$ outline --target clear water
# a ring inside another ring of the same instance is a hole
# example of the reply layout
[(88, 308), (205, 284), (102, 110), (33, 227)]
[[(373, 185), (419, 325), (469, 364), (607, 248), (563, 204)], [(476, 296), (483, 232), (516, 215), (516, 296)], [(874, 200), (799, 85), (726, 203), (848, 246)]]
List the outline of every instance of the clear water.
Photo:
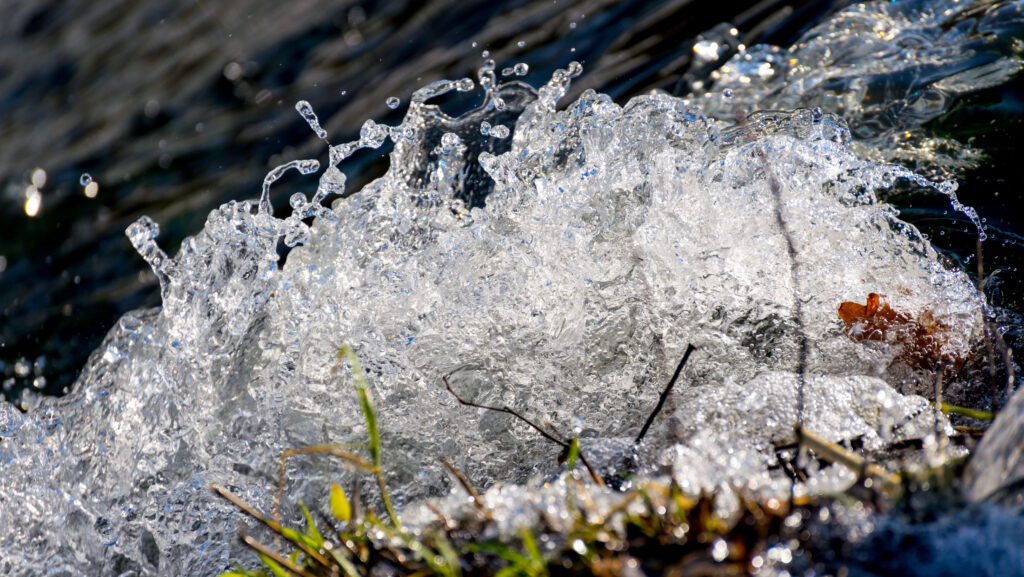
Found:
[[(904, 313), (942, 323), (942, 352), (966, 358), (980, 347), (983, 300), (966, 274), (948, 265), (916, 228), (901, 221), (883, 198), (899, 182), (930, 189), (975, 221), (977, 217), (955, 197), (955, 183), (932, 181), (892, 163), (889, 142), (854, 141), (841, 114), (858, 115), (857, 107), (822, 107), (820, 86), (837, 70), (896, 72), (915, 69), (900, 52), (840, 51), (840, 46), (873, 46), (874, 37), (926, 35), (941, 4), (920, 3), (904, 14), (878, 4), (856, 5), (812, 31), (786, 55), (809, 68), (772, 78), (722, 79), (704, 95), (683, 99), (656, 92), (621, 104), (594, 90), (558, 105), (582, 67), (573, 62), (537, 90), (517, 81), (497, 86), (493, 61), (480, 68), (483, 105), (456, 119), (443, 114), (429, 99), (475, 87), (471, 79), (431, 84), (413, 93), (401, 125), (364, 124), (357, 141), (327, 146), (326, 159), (293, 161), (268, 173), (260, 199), (226, 204), (210, 214), (203, 232), (186, 240), (172, 259), (158, 245), (158, 224), (144, 217), (129, 228), (128, 237), (159, 279), (163, 306), (126, 314), (92, 356), (72, 394), (60, 399), (30, 397), (28, 414), (0, 405), (0, 572), (31, 575), (44, 566), (55, 574), (215, 574), (243, 555), (236, 541), (239, 513), (208, 491), (209, 483), (222, 483), (253, 504), (269, 510), (277, 457), (283, 449), (310, 444), (362, 442), (366, 435), (348, 371), (336, 361), (339, 346), (353, 346), (367, 372), (380, 416), (387, 475), (399, 506), (415, 514), (416, 504), (454, 490), (436, 455), (444, 455), (481, 487), (517, 485), (488, 495), (494, 502), (551, 504), (534, 486), (558, 473), (554, 449), (518, 421), (460, 406), (444, 389), (442, 377), (475, 402), (505, 405), (579, 435), (598, 466), (618, 465), (688, 344), (697, 346), (678, 387), (635, 459), (640, 475), (672, 475), (690, 490), (741, 485), (766, 494), (788, 493), (789, 481), (775, 469), (774, 444), (789, 441), (795, 421), (834, 440), (860, 437), (868, 448), (882, 448), (890, 440), (952, 430), (913, 390), (928, 390), (932, 376), (899, 364), (902, 342), (856, 343), (845, 334), (836, 307), (876, 291)], [(387, 139), (395, 143), (387, 174), (344, 199), (345, 177), (336, 167), (359, 149), (380, 147)], [(290, 467), (289, 497), (322, 504), (328, 481), (351, 478), (336, 462), (295, 460)], [(321, 174), (316, 191), (291, 194), (289, 215), (273, 215), (271, 198), (282, 193), (289, 170)], [(819, 491), (850, 483), (850, 473), (827, 467), (797, 491)], [(723, 70), (737, 70), (778, 53), (757, 47), (738, 53)], [(949, 38), (943, 53), (951, 61), (978, 38), (968, 32)], [(308, 102), (295, 107), (321, 140), (332, 142)], [(992, 77), (939, 67), (956, 86)], [(970, 9), (1012, 20), (1016, 3)], [(846, 103), (861, 89), (842, 83), (833, 93)], [(900, 117), (901, 128), (916, 130), (928, 115)], [(791, 111), (762, 111), (737, 124), (741, 110), (780, 107)], [(294, 247), (284, 267), (278, 266), (280, 242)], [(512, 525), (529, 513), (521, 506), (508, 516)]]

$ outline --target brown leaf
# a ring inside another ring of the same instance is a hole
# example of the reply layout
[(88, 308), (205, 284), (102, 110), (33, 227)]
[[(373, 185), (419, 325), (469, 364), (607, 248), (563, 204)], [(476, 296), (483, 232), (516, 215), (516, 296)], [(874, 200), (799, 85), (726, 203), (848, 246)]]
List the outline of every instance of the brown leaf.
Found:
[(870, 292), (864, 305), (854, 302), (842, 302), (838, 308), (838, 314), (845, 324), (844, 333), (858, 343), (866, 340), (892, 343), (902, 348), (896, 359), (905, 362), (912, 367), (931, 371), (941, 366), (948, 368), (959, 368), (963, 363), (963, 359), (942, 349), (949, 336), (949, 327), (935, 320), (931, 311), (926, 310), (915, 318), (908, 314), (893, 309), (888, 303), (883, 301), (884, 295)]

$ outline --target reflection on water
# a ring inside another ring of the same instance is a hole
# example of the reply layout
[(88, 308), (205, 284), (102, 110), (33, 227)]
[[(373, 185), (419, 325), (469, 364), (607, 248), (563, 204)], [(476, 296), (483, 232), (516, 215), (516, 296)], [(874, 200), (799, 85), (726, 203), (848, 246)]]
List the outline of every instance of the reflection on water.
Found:
[[(597, 88), (619, 99), (657, 87), (676, 92), (691, 61), (695, 35), (729, 20), (747, 44), (765, 41), (785, 44), (842, 1), (799, 0), (727, 5), (711, 0), (684, 1), (470, 2), (294, 2), (206, 0), (187, 2), (153, 0), (59, 1), (38, 0), (5, 6), (0, 31), (0, 179), (0, 376), (4, 396), (15, 398), (26, 385), (58, 394), (71, 384), (87, 356), (122, 312), (159, 303), (155, 278), (138, 259), (123, 234), (129, 222), (146, 213), (162, 224), (162, 243), (172, 254), (185, 236), (198, 231), (210, 210), (229, 199), (254, 198), (268, 167), (317, 153), (319, 144), (292, 108), (297, 100), (309, 100), (330, 122), (324, 127), (339, 139), (351, 139), (365, 117), (394, 123), (403, 115), (409, 90), (432, 80), (470, 75), (480, 64), (480, 49), (489, 49), (501, 68), (522, 60), (535, 77), (544, 78), (573, 58), (586, 63), (589, 72), (573, 88), (572, 99), (585, 88)], [(381, 155), (364, 154), (346, 163), (352, 191), (383, 169)], [(452, 97), (444, 105), (465, 110), (476, 103)], [(293, 173), (290, 186), (314, 186)]]

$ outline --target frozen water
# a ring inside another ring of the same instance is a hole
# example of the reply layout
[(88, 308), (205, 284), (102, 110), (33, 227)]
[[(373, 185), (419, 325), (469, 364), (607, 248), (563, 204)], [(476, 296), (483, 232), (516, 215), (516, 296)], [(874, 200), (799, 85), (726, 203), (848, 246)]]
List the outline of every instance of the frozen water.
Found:
[[(669, 403), (634, 458), (640, 475), (672, 475), (690, 490), (738, 484), (760, 492), (788, 491), (788, 481), (773, 470), (773, 443), (787, 442), (797, 421), (833, 440), (861, 438), (868, 447), (948, 426), (919, 396), (898, 394), (890, 367), (903, 351), (899, 342), (856, 343), (845, 335), (836, 307), (881, 292), (896, 310), (946, 326), (941, 352), (965, 358), (978, 345), (982, 316), (981, 298), (963, 272), (947, 269), (927, 241), (879, 197), (901, 178), (951, 194), (952, 185), (929, 183), (912, 172), (854, 154), (847, 125), (839, 116), (813, 109), (754, 113), (738, 127), (709, 119), (701, 108), (669, 95), (643, 95), (621, 105), (591, 90), (560, 111), (556, 105), (582, 68), (574, 62), (537, 91), (517, 82), (496, 86), (493, 60), (479, 70), (485, 103), (463, 117), (450, 118), (427, 100), (449, 90), (472, 90), (472, 80), (440, 81), (413, 93), (403, 124), (391, 128), (367, 120), (357, 142), (333, 145), (316, 193), (291, 195), (292, 214), (280, 219), (271, 213), (270, 188), (292, 168), (307, 174), (321, 169), (318, 160), (291, 161), (269, 173), (259, 201), (231, 202), (210, 214), (205, 227), (171, 259), (157, 245), (157, 223), (143, 217), (128, 230), (129, 239), (160, 279), (163, 307), (125, 315), (91, 358), (71, 396), (43, 400), (28, 414), (0, 405), (0, 574), (32, 575), (41, 565), (67, 575), (217, 573), (237, 557), (238, 512), (209, 493), (209, 483), (222, 483), (259, 508), (269, 509), (278, 454), (301, 445), (360, 443), (366, 434), (349, 374), (336, 360), (340, 345), (353, 346), (366, 370), (378, 408), (387, 477), (399, 507), (452, 491), (437, 455), (448, 457), (497, 503), (506, 498), (550, 505), (549, 492), (531, 490), (530, 480), (556, 474), (555, 449), (514, 419), (459, 406), (441, 384), (445, 375), (464, 398), (506, 406), (581, 434), (584, 450), (605, 470), (617, 468), (688, 343), (697, 347)], [(320, 204), (346, 187), (337, 165), (359, 148), (378, 148), (388, 137), (395, 142), (389, 173), (348, 197)], [(321, 504), (329, 482), (352, 475), (333, 462), (294, 460), (288, 495)], [(803, 490), (841, 486), (850, 474), (826, 467)], [(310, 105), (296, 107), (320, 138), (328, 139)], [(754, 92), (733, 87), (737, 110)], [(279, 268), (278, 243), (296, 246)]]

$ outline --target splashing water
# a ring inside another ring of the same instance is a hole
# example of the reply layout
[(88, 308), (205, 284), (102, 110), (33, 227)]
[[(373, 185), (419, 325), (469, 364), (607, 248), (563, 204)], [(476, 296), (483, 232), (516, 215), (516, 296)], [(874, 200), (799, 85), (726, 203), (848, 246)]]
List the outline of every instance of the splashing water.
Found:
[[(508, 406), (581, 433), (584, 449), (600, 469), (618, 465), (688, 343), (697, 348), (671, 401), (635, 458), (640, 476), (671, 474), (689, 491), (742, 485), (771, 495), (789, 490), (789, 480), (775, 472), (773, 443), (789, 440), (796, 421), (835, 440), (861, 437), (868, 448), (882, 448), (890, 438), (949, 428), (919, 396), (897, 393), (889, 366), (901, 351), (895, 343), (856, 343), (845, 335), (835, 307), (876, 291), (904, 312), (929, 316), (950, 329), (942, 352), (967, 357), (977, 346), (983, 323), (981, 298), (964, 273), (944, 267), (931, 245), (879, 198), (900, 178), (950, 194), (952, 187), (856, 154), (846, 122), (832, 112), (803, 108), (821, 95), (808, 80), (785, 101), (790, 112), (757, 112), (739, 126), (712, 119), (736, 117), (727, 100), (699, 97), (700, 105), (662, 94), (637, 97), (622, 106), (591, 90), (560, 111), (557, 105), (583, 67), (573, 62), (537, 91), (519, 81), (496, 85), (493, 60), (481, 67), (482, 107), (454, 119), (428, 100), (475, 87), (471, 79), (435, 82), (415, 92), (400, 126), (364, 123), (358, 141), (333, 146), (314, 195), (292, 194), (290, 216), (272, 215), (270, 188), (292, 168), (307, 175), (321, 169), (318, 160), (295, 160), (268, 173), (259, 200), (226, 203), (171, 259), (157, 246), (158, 225), (144, 217), (129, 228), (127, 236), (160, 280), (163, 307), (125, 315), (90, 360), (71, 396), (44, 400), (28, 415), (0, 405), (0, 573), (25, 576), (44, 565), (72, 575), (217, 573), (237, 554), (238, 512), (209, 493), (209, 483), (222, 483), (255, 506), (268, 510), (279, 452), (300, 445), (360, 443), (366, 434), (350, 378), (337, 368), (337, 350), (345, 343), (359, 353), (377, 400), (388, 479), (399, 507), (450, 493), (451, 484), (435, 455), (444, 455), (481, 487), (516, 482), (505, 505), (510, 511), (535, 480), (558, 472), (550, 446), (517, 421), (460, 407), (442, 387), (442, 376), (471, 401)], [(328, 208), (322, 202), (346, 191), (340, 163), (359, 149), (380, 147), (389, 137), (394, 143), (389, 173)], [(321, 503), (329, 480), (351, 475), (331, 463), (291, 470), (290, 495)], [(733, 85), (732, 106), (774, 106), (772, 78)], [(847, 472), (829, 468), (815, 472), (803, 491), (840, 487), (852, 480)], [(329, 139), (308, 102), (295, 107), (324, 142)], [(294, 247), (283, 269), (277, 264), (280, 241)], [(801, 341), (807, 346), (804, 372), (796, 369)]]

